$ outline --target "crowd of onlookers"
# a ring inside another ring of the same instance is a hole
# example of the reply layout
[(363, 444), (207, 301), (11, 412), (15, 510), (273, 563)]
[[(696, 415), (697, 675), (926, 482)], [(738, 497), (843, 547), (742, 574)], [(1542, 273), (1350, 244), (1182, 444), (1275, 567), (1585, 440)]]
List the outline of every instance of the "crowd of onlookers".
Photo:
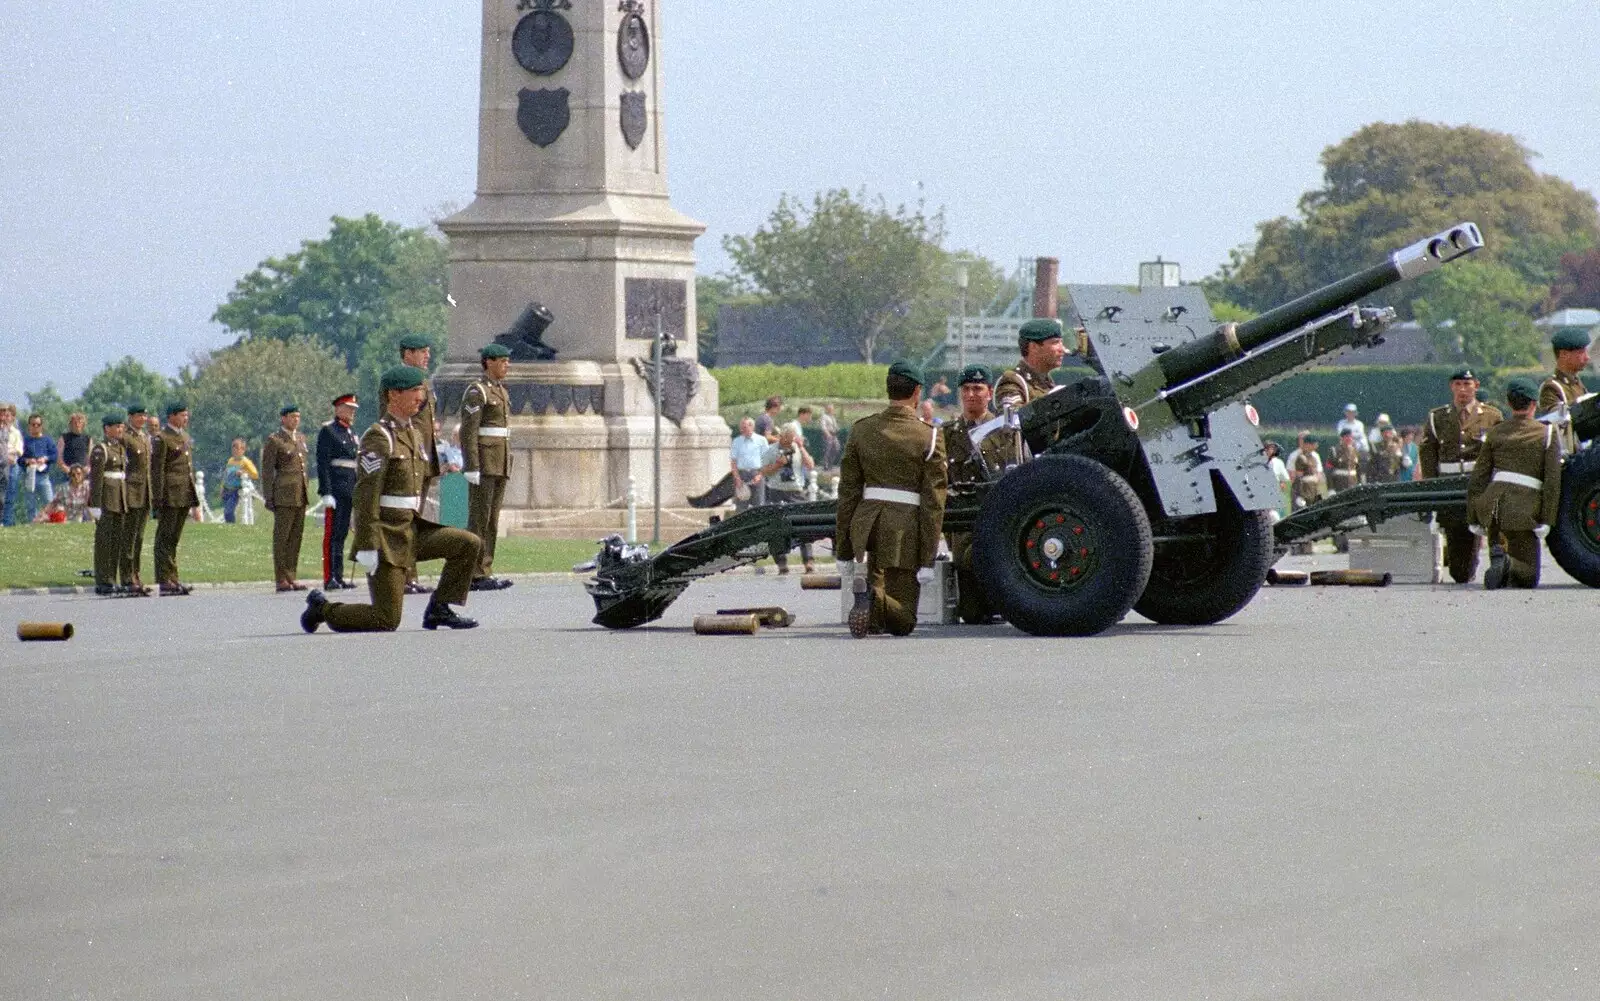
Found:
[[(733, 481), (735, 507), (739, 510), (759, 506), (799, 503), (818, 496), (819, 473), (837, 469), (841, 455), (839, 427), (833, 404), (825, 404), (820, 413), (811, 406), (798, 407), (794, 420), (780, 423), (778, 417), (785, 403), (780, 395), (768, 398), (760, 415), (742, 418), (730, 448), (730, 470)], [(822, 442), (820, 461), (806, 441), (806, 431), (816, 421)], [(805, 569), (809, 572), (815, 567), (810, 544), (801, 545)], [(787, 553), (772, 553), (780, 573), (788, 573)]]
[(1322, 437), (1313, 431), (1300, 431), (1295, 449), (1285, 456), (1275, 441), (1266, 443), (1268, 462), (1284, 493), (1283, 514), (1331, 495), (1363, 483), (1403, 482), (1413, 480), (1419, 472), (1419, 428), (1398, 428), (1387, 414), (1379, 414), (1370, 430), (1360, 418), (1356, 404), (1350, 403), (1336, 424), (1324, 455)]
[(86, 431), (87, 417), (81, 413), (71, 414), (67, 429), (52, 437), (41, 414), (30, 414), (20, 422), (16, 406), (0, 402), (0, 525), (11, 527), (21, 524), (94, 520), (89, 512), (89, 455), (92, 442)]

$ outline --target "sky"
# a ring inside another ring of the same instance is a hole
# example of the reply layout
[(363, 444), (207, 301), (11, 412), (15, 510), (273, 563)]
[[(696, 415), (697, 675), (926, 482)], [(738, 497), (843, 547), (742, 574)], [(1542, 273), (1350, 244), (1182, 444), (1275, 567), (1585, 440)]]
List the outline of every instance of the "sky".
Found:
[[(811, 0), (655, 0), (662, 4), (669, 180), (675, 205), (710, 228), (697, 246), (702, 274), (727, 269), (721, 238), (758, 228), (781, 196), (842, 187), (945, 210), (950, 247), (980, 251), (1008, 268), (1020, 257), (1058, 256), (1063, 282), (1133, 282), (1139, 260), (1179, 260), (1189, 280), (1209, 274), (1266, 219), (1294, 212), (1298, 196), (1320, 183), (1319, 153), (1368, 122), (1419, 119), (1509, 131), (1538, 153), (1536, 168), (1600, 193), (1599, 3), (1562, 0), (1523, 5), (1465, 0), (1436, 4), (1144, 0), (1140, 3), (894, 0), (849, 5)], [(91, 5), (9, 0), (0, 14), (0, 399), (17, 401), (49, 380), (71, 397), (104, 365), (128, 354), (171, 376), (193, 355), (232, 340), (210, 317), (237, 280), (262, 261), (326, 234), (331, 217), (373, 213), (413, 226), (471, 200), (475, 186), (481, 4), (467, 0), (260, 0), (247, 4), (170, 0)]]

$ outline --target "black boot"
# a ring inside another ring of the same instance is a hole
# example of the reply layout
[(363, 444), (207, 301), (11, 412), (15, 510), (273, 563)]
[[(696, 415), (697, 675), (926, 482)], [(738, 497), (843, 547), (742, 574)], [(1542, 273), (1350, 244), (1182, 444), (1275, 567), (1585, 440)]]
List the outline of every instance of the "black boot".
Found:
[(435, 630), (441, 626), (453, 629), (474, 629), (478, 624), (476, 620), (459, 615), (446, 602), (430, 601), (423, 618), (423, 628), (427, 630)]
[(856, 638), (864, 638), (869, 634), (872, 605), (872, 598), (867, 577), (857, 576), (852, 579), (852, 588), (854, 595), (854, 604), (848, 615), (848, 624), (851, 635)]
[(306, 600), (306, 608), (302, 614), (300, 622), (303, 629), (308, 633), (314, 633), (317, 629), (326, 619), (326, 609), (328, 602), (322, 590), (311, 590), (308, 594)]
[(102, 583), (95, 585), (94, 592), (97, 596), (113, 596), (117, 594), (117, 589), (114, 585)]
[(1496, 544), (1490, 546), (1490, 561), (1484, 577), (1483, 585), (1485, 590), (1493, 590), (1500, 589), (1506, 586), (1510, 568), (1510, 562), (1506, 549), (1502, 546)]

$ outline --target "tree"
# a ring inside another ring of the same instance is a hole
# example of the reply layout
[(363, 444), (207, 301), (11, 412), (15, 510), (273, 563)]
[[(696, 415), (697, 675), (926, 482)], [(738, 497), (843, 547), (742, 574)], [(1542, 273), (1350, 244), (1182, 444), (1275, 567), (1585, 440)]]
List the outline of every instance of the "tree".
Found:
[(278, 429), (280, 408), (289, 402), (300, 406), (309, 420), (325, 412), (334, 396), (349, 390), (350, 375), (336, 351), (312, 338), (302, 337), (285, 340), (270, 338), (247, 339), (210, 356), (200, 368), (181, 372), (178, 389), (190, 409), (190, 430), (195, 440), (196, 468), (214, 473), (225, 462), (233, 437), (244, 438), (254, 453), (267, 435)]
[(32, 414), (37, 413), (42, 416), (46, 433), (53, 436), (59, 435), (67, 429), (69, 415), (78, 409), (77, 401), (64, 399), (53, 383), (47, 381), (41, 389), (35, 392), (27, 393), (28, 407), (26, 411), (18, 414), (17, 427), (25, 433), (25, 421)]
[(809, 208), (784, 195), (764, 226), (751, 237), (735, 236), (723, 240), (739, 282), (774, 303), (792, 307), (823, 328), (847, 336), (869, 362), (882, 343), (899, 340), (910, 327), (911, 312), (939, 278), (944, 232), (943, 212), (927, 215), (920, 204), (913, 211), (902, 205), (891, 211), (881, 196), (870, 204), (865, 194), (839, 189), (816, 194)]
[(240, 280), (212, 318), (245, 338), (267, 338), (285, 341), (311, 336), (336, 349), (350, 371), (361, 365), (364, 345), (375, 332), (399, 323), (417, 324), (415, 331), (444, 341), (448, 252), (442, 242), (421, 228), (405, 228), (370, 214), (356, 220), (334, 216), (328, 238), (303, 242), (300, 250), (281, 258), (270, 258)]
[(1567, 253), (1560, 258), (1560, 270), (1552, 285), (1548, 308), (1552, 310), (1564, 308), (1585, 308), (1600, 309), (1600, 249), (1590, 249), (1581, 253)]
[(1541, 339), (1529, 313), (1543, 297), (1544, 291), (1525, 282), (1512, 266), (1491, 261), (1467, 261), (1440, 272), (1426, 298), (1413, 301), (1415, 315), (1437, 346), (1449, 353), (1459, 351), (1471, 367), (1488, 369), (1532, 365), (1540, 360)]
[[(998, 264), (972, 251), (948, 251), (936, 248), (933, 274), (924, 293), (915, 300), (897, 345), (901, 352), (914, 357), (926, 356), (946, 339), (948, 318), (959, 315), (962, 308), (962, 293), (958, 279), (959, 268), (966, 267), (968, 282), (965, 297), (965, 312), (969, 318), (975, 316), (995, 299), (1003, 286), (1007, 286), (1007, 276)], [(945, 361), (955, 364), (957, 355), (952, 352)]]
[[(1374, 123), (1323, 151), (1324, 185), (1301, 196), (1298, 219), (1282, 217), (1260, 223), (1255, 245), (1232, 252), (1229, 261), (1207, 283), (1209, 292), (1246, 308), (1264, 310), (1373, 263), (1387, 253), (1464, 219), (1481, 226), (1488, 246), (1482, 255), (1511, 265), (1525, 282), (1541, 284), (1540, 273), (1549, 271), (1563, 249), (1594, 245), (1600, 238), (1600, 222), (1594, 197), (1561, 179), (1537, 173), (1529, 163), (1534, 155), (1512, 136), (1469, 126), (1454, 127), (1412, 120), (1402, 124)], [(1397, 305), (1405, 316), (1413, 299), (1431, 294), (1426, 283), (1405, 283), (1372, 300)]]
[(147, 368), (131, 356), (125, 356), (121, 361), (107, 365), (89, 381), (80, 397), (79, 405), (88, 415), (92, 422), (105, 411), (123, 408), (136, 401), (143, 404), (151, 414), (160, 415), (162, 406), (173, 394), (172, 380)]
[(708, 367), (715, 367), (718, 336), (718, 324), (721, 307), (740, 298), (739, 282), (735, 279), (727, 276), (696, 275), (697, 346), (699, 362)]

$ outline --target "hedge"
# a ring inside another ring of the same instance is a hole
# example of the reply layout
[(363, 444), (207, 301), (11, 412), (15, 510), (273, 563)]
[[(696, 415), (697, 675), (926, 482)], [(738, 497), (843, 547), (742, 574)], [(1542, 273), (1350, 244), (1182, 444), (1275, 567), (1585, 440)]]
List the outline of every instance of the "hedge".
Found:
[[(1298, 374), (1252, 396), (1251, 400), (1260, 412), (1263, 422), (1267, 425), (1330, 428), (1342, 417), (1343, 407), (1352, 401), (1358, 406), (1361, 419), (1370, 426), (1380, 413), (1388, 413), (1397, 426), (1421, 425), (1430, 409), (1450, 401), (1449, 378), (1459, 367), (1444, 365), (1412, 365), (1408, 366), (1347, 366), (1325, 367)], [(1504, 397), (1504, 386), (1511, 377), (1524, 374), (1540, 375), (1542, 370), (1520, 369), (1478, 374), (1484, 383), (1479, 397), (1498, 404)]]
[(884, 385), (888, 366), (862, 363), (834, 363), (816, 367), (768, 365), (719, 367), (710, 373), (718, 380), (721, 406), (730, 406), (761, 402), (774, 394), (793, 402), (817, 399), (885, 399)]

